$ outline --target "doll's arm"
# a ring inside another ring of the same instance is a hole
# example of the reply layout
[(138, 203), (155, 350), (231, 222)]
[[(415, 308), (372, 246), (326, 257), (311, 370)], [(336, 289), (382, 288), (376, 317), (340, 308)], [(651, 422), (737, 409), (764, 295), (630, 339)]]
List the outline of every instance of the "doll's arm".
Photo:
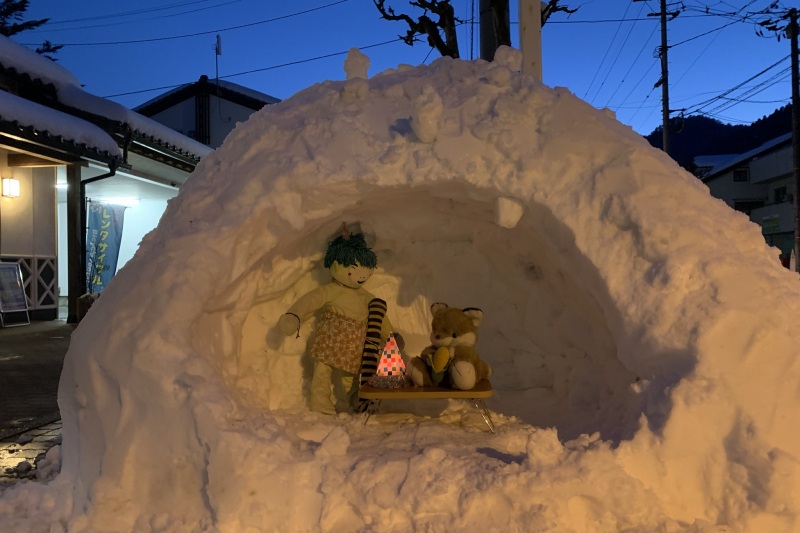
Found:
[(278, 326), (281, 331), (287, 336), (296, 333), (299, 339), (300, 319), (295, 313), (287, 312), (281, 316), (278, 322)]
[(278, 322), (279, 329), (287, 336), (296, 333), (299, 338), (300, 325), (307, 320), (319, 309), (327, 303), (328, 299), (328, 295), (327, 286), (322, 286), (305, 294), (294, 303), (286, 313), (281, 316)]

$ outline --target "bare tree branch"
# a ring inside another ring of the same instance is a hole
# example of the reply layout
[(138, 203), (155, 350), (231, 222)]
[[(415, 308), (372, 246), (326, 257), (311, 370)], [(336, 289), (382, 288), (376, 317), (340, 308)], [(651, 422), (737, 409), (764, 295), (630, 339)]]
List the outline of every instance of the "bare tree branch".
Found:
[[(24, 20), (25, 14), (29, 7), (30, 0), (0, 0), (0, 35), (8, 37), (13, 36), (25, 31), (36, 29), (48, 22), (48, 18), (32, 20)], [(60, 45), (55, 45), (48, 41), (44, 41), (41, 47), (35, 49), (36, 53), (55, 61), (57, 60), (51, 55), (64, 46)]]
[[(396, 13), (392, 7), (386, 5), (386, 0), (372, 0), (383, 18), (392, 21), (403, 21), (410, 27), (404, 36), (399, 36), (408, 46), (418, 41), (417, 36), (425, 35), (429, 45), (437, 50), (441, 55), (456, 58), (460, 58), (455, 24), (461, 21), (455, 17), (453, 8), (450, 4), (450, 0), (421, 0), (409, 1), (409, 5), (423, 9), (423, 14), (416, 20), (407, 14), (401, 13)], [(439, 17), (436, 21), (428, 16), (428, 12)]]
[(571, 9), (566, 6), (559, 5), (560, 0), (549, 0), (547, 4), (543, 9), (541, 15), (541, 23), (543, 27), (550, 16), (557, 12), (565, 12), (569, 14), (575, 13), (579, 8)]
[[(387, 0), (372, 0), (384, 20), (405, 22), (408, 27), (406, 34), (398, 37), (409, 46), (420, 41), (419, 37), (424, 35), (428, 44), (437, 50), (441, 55), (456, 58), (460, 57), (455, 24), (463, 22), (456, 18), (450, 0), (409, 0), (408, 4), (423, 11), (419, 17), (415, 18), (405, 13), (397, 13), (392, 6), (387, 5)], [(509, 0), (490, 0), (489, 4), (492, 12), (492, 20), (497, 46), (511, 46), (511, 40), (509, 20)], [(557, 12), (574, 13), (578, 10), (560, 4), (561, 0), (549, 0), (542, 11), (542, 27), (551, 15)], [(436, 20), (429, 15), (435, 16)]]

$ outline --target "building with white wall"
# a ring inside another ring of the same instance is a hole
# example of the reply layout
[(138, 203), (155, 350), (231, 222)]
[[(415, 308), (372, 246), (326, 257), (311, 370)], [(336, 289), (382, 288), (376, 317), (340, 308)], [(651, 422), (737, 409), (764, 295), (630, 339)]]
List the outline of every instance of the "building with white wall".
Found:
[(237, 123), (246, 121), (252, 113), (259, 110), (265, 106), (278, 103), (279, 99), (225, 80), (211, 79), (204, 75), (197, 82), (183, 85), (136, 107), (135, 111), (173, 129), (178, 132), (213, 148), (218, 148)]
[[(792, 134), (788, 133), (771, 140), (755, 149), (740, 155), (728, 156), (714, 165), (703, 167), (699, 164), (701, 171), (699, 176), (708, 187), (712, 195), (723, 200), (732, 207), (747, 214), (752, 221), (760, 225), (766, 241), (781, 250), (781, 258), (787, 265), (789, 256), (794, 245), (794, 218), (793, 197), (795, 193), (792, 172)], [(699, 157), (695, 162), (702, 163)]]
[(46, 320), (58, 317), (59, 296), (68, 295), (70, 321), (76, 321), (77, 298), (86, 292), (85, 242), (86, 238), (85, 207), (87, 198), (111, 202), (120, 197), (137, 200), (148, 208), (135, 216), (131, 209), (129, 220), (148, 218), (148, 224), (131, 224), (155, 227), (167, 200), (174, 196), (202, 157), (210, 152), (210, 148), (124, 107), (83, 91), (78, 80), (61, 66), (4, 37), (0, 37), (0, 175), (18, 188), (18, 194), (0, 197), (0, 262), (17, 264), (23, 273), (25, 297), (31, 318)]

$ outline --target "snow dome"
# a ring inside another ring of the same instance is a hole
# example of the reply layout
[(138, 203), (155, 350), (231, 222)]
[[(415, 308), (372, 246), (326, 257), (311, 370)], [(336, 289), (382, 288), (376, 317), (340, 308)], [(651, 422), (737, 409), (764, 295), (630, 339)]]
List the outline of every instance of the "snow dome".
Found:
[[(45, 486), (22, 485), (0, 498), (0, 514), (33, 530), (83, 532), (283, 531), (766, 532), (798, 532), (800, 381), (797, 275), (784, 269), (753, 223), (708, 194), (706, 187), (608, 112), (595, 110), (565, 89), (545, 87), (519, 72), (520, 53), (504, 47), (493, 62), (440, 59), (428, 66), (402, 66), (367, 78), (364, 57), (351, 51), (346, 80), (321, 83), (255, 114), (199, 165), (161, 220), (78, 327), (67, 355), (58, 396), (64, 422), (61, 473)], [(405, 355), (416, 355), (428, 342), (431, 302), (483, 309), (478, 350), (494, 368), (494, 397), (488, 401), (498, 433), (486, 432), (478, 415), (457, 401), (423, 401), (385, 407), (365, 425), (363, 416), (323, 416), (305, 408), (310, 364), (304, 353), (312, 324), (303, 325), (299, 339), (277, 334), (276, 321), (298, 296), (329, 280), (321, 255), (343, 222), (363, 230), (378, 257), (378, 269), (366, 288), (387, 301), (392, 324), (405, 336)]]

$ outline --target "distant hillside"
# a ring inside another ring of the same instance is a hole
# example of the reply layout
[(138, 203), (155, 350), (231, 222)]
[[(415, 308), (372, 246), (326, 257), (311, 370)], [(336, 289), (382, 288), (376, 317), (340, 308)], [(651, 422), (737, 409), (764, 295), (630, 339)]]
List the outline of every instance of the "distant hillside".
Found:
[[(735, 125), (725, 124), (717, 120), (701, 116), (693, 116), (682, 119), (672, 119), (670, 139), (670, 155), (682, 166), (691, 172), (694, 168), (693, 160), (695, 156), (702, 155), (735, 154), (743, 153), (755, 148), (776, 137), (791, 132), (791, 106), (787, 105), (749, 125)], [(656, 148), (662, 148), (662, 128), (658, 127), (651, 133), (645, 137)]]

